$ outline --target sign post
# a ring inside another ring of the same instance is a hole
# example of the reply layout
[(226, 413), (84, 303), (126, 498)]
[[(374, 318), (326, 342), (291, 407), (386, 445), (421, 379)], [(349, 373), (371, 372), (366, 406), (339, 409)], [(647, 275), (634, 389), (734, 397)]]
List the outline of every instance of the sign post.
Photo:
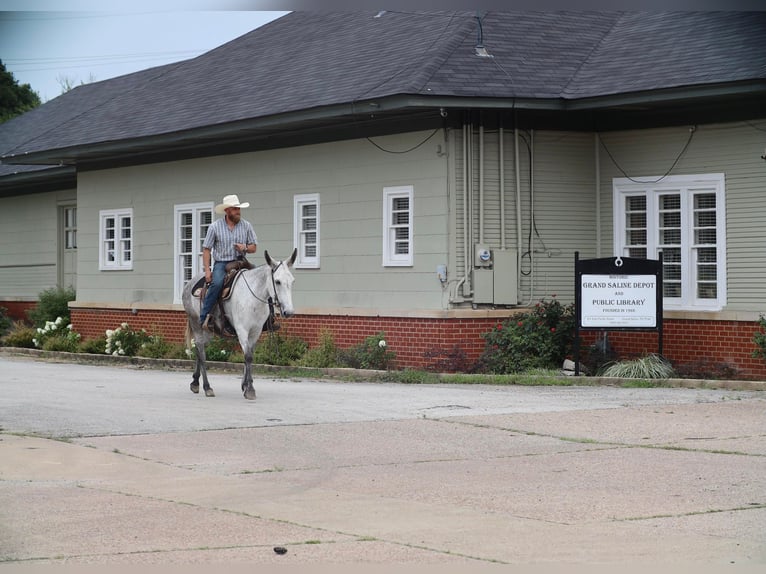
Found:
[(577, 250), (575, 256), (575, 297), (576, 313), (574, 350), (575, 354), (575, 375), (579, 377), (580, 330), (638, 330), (658, 332), (659, 355), (662, 355), (663, 346), (662, 331), (663, 301), (662, 292), (662, 253), (658, 260), (620, 257), (580, 260)]

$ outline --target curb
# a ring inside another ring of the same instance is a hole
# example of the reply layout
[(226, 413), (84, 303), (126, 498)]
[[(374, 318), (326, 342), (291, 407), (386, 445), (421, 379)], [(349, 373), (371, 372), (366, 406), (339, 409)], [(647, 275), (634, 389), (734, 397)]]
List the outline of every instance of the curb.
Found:
[[(121, 365), (139, 368), (148, 368), (192, 371), (194, 367), (194, 359), (162, 359), (53, 351), (15, 347), (0, 347), (0, 356), (25, 356), (62, 362), (97, 365)], [(754, 391), (766, 391), (766, 381), (699, 379), (666, 379), (657, 381), (657, 387), (721, 390)], [(258, 364), (258, 369), (268, 371), (277, 375), (288, 371), (293, 374), (305, 368), (308, 378), (320, 371), (325, 377), (342, 379), (352, 373), (358, 376), (368, 374), (372, 377), (379, 376), (386, 371), (343, 368), (322, 368), (268, 365)], [(625, 386), (625, 380), (618, 377), (593, 377), (581, 376), (583, 386)], [(217, 361), (212, 361), (207, 364), (210, 371), (241, 372), (244, 363)], [(562, 376), (562, 379), (572, 380), (571, 376)]]

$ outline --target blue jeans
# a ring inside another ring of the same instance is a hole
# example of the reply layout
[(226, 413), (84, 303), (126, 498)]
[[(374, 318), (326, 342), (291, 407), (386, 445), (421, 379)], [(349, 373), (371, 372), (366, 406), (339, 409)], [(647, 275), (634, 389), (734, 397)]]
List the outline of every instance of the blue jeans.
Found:
[(222, 289), (226, 273), (225, 268), (229, 261), (216, 261), (213, 266), (211, 283), (208, 288), (203, 306), (200, 315), (200, 324), (204, 323), (207, 316), (217, 301)]

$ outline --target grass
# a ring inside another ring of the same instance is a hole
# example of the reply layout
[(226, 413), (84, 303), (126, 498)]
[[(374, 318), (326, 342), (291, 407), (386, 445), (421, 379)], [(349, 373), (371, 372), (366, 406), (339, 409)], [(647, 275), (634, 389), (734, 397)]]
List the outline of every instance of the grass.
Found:
[[(362, 370), (339, 368), (323, 368), (291, 366), (279, 366), (260, 364), (253, 364), (253, 374), (284, 379), (302, 379), (337, 380), (347, 382), (387, 382), (405, 384), (507, 385), (530, 386), (592, 386), (602, 384), (597, 377), (578, 377), (562, 375), (558, 369), (537, 369), (522, 373), (501, 375), (457, 373), (437, 373), (412, 369), (385, 371)], [(670, 386), (665, 379), (670, 378), (672, 374), (659, 378), (647, 375), (646, 369), (636, 369), (632, 371), (623, 367), (620, 375), (605, 375), (601, 376), (619, 377), (621, 381), (609, 383), (628, 388), (649, 388)], [(192, 368), (193, 361), (189, 359), (171, 360), (164, 364), (162, 359), (158, 359), (157, 368), (166, 368), (174, 370)], [(211, 362), (207, 368), (214, 370), (239, 371), (242, 367), (240, 363), (224, 362)], [(77, 355), (49, 353), (42, 356), (49, 358), (54, 354), (60, 360), (69, 360), (77, 362)], [(112, 362), (113, 358), (106, 355), (84, 355), (89, 358), (95, 357), (98, 361)], [(120, 358), (125, 360), (116, 362), (127, 365), (146, 359), (141, 358)], [(29, 351), (19, 349), (22, 354)], [(650, 364), (645, 359), (642, 364)], [(635, 363), (630, 361), (623, 363)]]

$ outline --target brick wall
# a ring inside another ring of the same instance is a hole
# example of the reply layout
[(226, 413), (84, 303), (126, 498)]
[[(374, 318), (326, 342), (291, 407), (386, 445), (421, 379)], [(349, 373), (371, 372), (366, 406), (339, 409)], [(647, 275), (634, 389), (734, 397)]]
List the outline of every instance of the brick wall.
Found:
[[(379, 332), (385, 332), (388, 348), (396, 353), (398, 368), (426, 368), (434, 365), (441, 351), (442, 357), (457, 345), (461, 348), (468, 366), (477, 360), (485, 346), (481, 334), (490, 330), (503, 319), (491, 318), (418, 318), (311, 315), (297, 315), (282, 322), (282, 334), (302, 338), (312, 347), (318, 344), (320, 330), (328, 329), (339, 347), (348, 348)], [(736, 378), (766, 381), (766, 361), (750, 356), (755, 349), (752, 338), (758, 327), (758, 322), (666, 319), (664, 323), (663, 354), (675, 363), (707, 363), (711, 369), (727, 365), (736, 370)], [(140, 309), (136, 315), (128, 309), (106, 309), (72, 308), (72, 327), (86, 338), (95, 338), (125, 322), (136, 328), (145, 328), (149, 333), (160, 334), (172, 341), (183, 342), (186, 320), (183, 311), (153, 310)], [(609, 333), (609, 340), (613, 348), (624, 358), (658, 352), (658, 334), (653, 332), (614, 331)], [(581, 338), (583, 350), (594, 341), (600, 333), (593, 331), (582, 331)], [(425, 356), (436, 351), (437, 358)]]
[(7, 310), (6, 315), (14, 320), (27, 320), (27, 311), (35, 307), (37, 303), (36, 301), (29, 302), (13, 301), (4, 301), (0, 303), (0, 307), (3, 307)]
[(113, 330), (124, 322), (128, 323), (132, 329), (146, 329), (147, 333), (161, 335), (168, 340), (178, 342), (183, 342), (185, 338), (186, 320), (185, 313), (178, 311), (156, 310), (140, 310), (135, 314), (129, 309), (121, 309), (71, 308), (70, 312), (73, 329), (82, 335), (82, 339), (91, 339), (104, 336), (107, 329)]

